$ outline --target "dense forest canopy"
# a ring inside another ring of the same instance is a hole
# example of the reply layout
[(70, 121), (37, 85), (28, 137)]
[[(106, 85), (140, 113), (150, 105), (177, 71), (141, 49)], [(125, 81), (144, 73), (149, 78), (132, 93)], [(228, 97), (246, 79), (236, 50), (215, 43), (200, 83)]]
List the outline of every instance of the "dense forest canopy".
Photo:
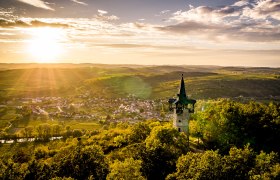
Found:
[[(136, 124), (126, 123), (116, 123), (109, 120), (103, 122), (103, 127), (98, 130), (75, 131), (70, 127), (60, 128), (46, 124), (37, 127), (42, 127), (42, 131), (26, 129), (22, 136), (26, 138), (37, 137), (37, 141), (1, 145), (0, 175), (1, 179), (115, 179), (123, 178), (128, 179), (278, 179), (280, 175), (279, 151), (280, 123), (280, 105), (276, 103), (267, 104), (254, 102), (244, 103), (237, 102), (226, 99), (199, 101), (196, 107), (197, 111), (191, 118), (190, 126), (191, 136), (189, 147), (186, 135), (173, 128), (170, 122), (160, 122), (156, 120), (147, 120)], [(49, 141), (47, 136), (59, 135), (64, 136), (62, 140)]]

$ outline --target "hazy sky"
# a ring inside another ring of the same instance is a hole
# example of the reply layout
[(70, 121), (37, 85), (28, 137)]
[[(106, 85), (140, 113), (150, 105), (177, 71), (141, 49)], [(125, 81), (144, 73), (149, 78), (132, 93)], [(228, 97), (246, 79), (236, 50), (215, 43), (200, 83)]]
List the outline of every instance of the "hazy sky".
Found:
[(228, 0), (95, 0), (0, 0), (0, 63), (49, 62), (94, 63), (143, 64), (183, 64), (241, 66), (265, 66), (280, 67), (280, 0), (244, 0), (238, 1)]

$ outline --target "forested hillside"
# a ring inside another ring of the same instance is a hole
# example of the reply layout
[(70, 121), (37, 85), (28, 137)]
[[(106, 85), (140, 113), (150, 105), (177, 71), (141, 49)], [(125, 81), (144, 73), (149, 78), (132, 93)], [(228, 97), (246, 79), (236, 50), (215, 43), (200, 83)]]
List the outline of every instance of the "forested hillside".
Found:
[[(76, 131), (70, 127), (62, 128), (58, 135), (52, 128), (48, 131), (42, 131), (40, 136), (38, 129), (30, 130), (30, 134), (23, 134), (22, 138), (28, 138), (34, 137), (38, 139), (33, 142), (6, 144), (1, 144), (0, 178), (5, 179), (109, 179), (188, 179), (276, 179), (280, 178), (279, 147), (280, 110), (280, 105), (273, 103), (267, 104), (251, 102), (247, 104), (222, 99), (213, 101), (200, 101), (197, 106), (197, 112), (193, 115), (190, 125), (191, 136), (189, 144), (185, 134), (180, 133), (172, 127), (170, 122), (160, 122), (156, 120), (147, 120), (136, 124), (126, 123), (118, 123), (109, 120), (105, 122), (101, 129)], [(49, 141), (50, 136), (63, 136), (62, 140)]]
[[(280, 135), (280, 106), (279, 102), (280, 92), (280, 71), (276, 68), (255, 68), (233, 67), (203, 66), (135, 66), (125, 65), (59, 64), (43, 66), (38, 64), (14, 65), (0, 64), (0, 179), (146, 179), (215, 179), (280, 179), (279, 143)], [(195, 113), (191, 115), (189, 124), (190, 128), (190, 137), (172, 127), (173, 112), (170, 112), (167, 101), (171, 97), (175, 97), (179, 86), (182, 72), (184, 75), (187, 95), (196, 100)]]

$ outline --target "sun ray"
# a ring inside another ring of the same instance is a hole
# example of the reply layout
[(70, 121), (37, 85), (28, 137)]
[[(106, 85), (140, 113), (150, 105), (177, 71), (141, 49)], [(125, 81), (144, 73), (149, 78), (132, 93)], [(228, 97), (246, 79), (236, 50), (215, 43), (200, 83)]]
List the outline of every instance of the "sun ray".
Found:
[[(14, 83), (12, 87), (13, 90), (17, 91), (16, 93), (18, 93), (18, 91), (22, 91), (25, 94), (21, 94), (19, 95), (25, 96), (30, 95), (30, 86), (32, 85), (29, 81), (35, 78), (30, 78), (33, 77), (34, 77), (34, 69), (28, 70), (24, 69), (20, 69), (17, 77), (15, 77)], [(10, 93), (14, 93), (16, 92), (8, 92)]]
[(59, 87), (58, 88), (57, 80), (56, 69), (50, 68), (48, 68), (48, 75), (49, 85), (49, 89), (51, 96), (55, 96), (57, 95), (57, 91)]

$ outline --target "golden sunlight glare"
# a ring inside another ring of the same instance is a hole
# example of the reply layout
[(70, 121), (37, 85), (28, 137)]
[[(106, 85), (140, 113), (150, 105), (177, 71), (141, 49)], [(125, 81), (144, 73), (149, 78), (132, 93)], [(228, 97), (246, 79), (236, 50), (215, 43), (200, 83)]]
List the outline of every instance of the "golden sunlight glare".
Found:
[(63, 50), (62, 44), (60, 42), (62, 33), (60, 29), (52, 28), (32, 28), (31, 31), (32, 38), (29, 42), (28, 47), (28, 52), (33, 56), (35, 61), (39, 63), (51, 63), (56, 62), (56, 58), (60, 55), (62, 54)]

